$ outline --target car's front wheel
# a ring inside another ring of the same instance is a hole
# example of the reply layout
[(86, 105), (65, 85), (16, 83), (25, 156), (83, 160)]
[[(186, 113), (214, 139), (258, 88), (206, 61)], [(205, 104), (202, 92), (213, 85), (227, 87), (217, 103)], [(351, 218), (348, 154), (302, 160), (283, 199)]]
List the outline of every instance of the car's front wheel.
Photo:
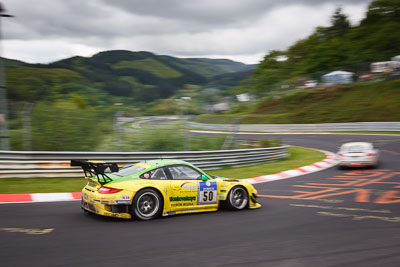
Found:
[(232, 210), (241, 210), (245, 209), (248, 205), (249, 201), (249, 198), (247, 190), (243, 187), (239, 186), (234, 186), (236, 187), (233, 187), (229, 194), (227, 199), (226, 202), (227, 207)]
[(153, 189), (147, 188), (149, 189), (144, 189), (138, 192), (134, 198), (133, 203), (131, 207), (131, 212), (132, 216), (136, 219), (143, 220), (148, 220), (153, 219), (159, 216), (162, 211), (163, 207), (163, 202), (162, 198), (158, 192)]

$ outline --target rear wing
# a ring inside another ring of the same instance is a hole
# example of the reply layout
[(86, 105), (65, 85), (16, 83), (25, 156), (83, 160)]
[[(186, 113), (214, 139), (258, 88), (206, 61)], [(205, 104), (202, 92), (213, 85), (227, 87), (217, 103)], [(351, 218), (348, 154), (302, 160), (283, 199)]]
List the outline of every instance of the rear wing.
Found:
[(112, 180), (106, 173), (118, 172), (119, 170), (117, 163), (108, 163), (99, 161), (77, 160), (71, 160), (71, 166), (81, 166), (85, 174), (85, 177), (92, 177), (96, 176), (97, 179), (100, 184), (103, 185), (106, 183), (111, 182)]

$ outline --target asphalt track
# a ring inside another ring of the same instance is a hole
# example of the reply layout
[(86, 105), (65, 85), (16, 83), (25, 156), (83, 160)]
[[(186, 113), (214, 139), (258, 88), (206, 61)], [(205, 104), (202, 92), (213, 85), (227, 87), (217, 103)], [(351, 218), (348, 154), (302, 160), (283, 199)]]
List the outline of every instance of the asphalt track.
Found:
[[(225, 211), (167, 217), (145, 222), (120, 220), (85, 214), (80, 210), (79, 201), (46, 203), (12, 204), (0, 205), (0, 266), (386, 266), (400, 266), (400, 136), (312, 135), (267, 135), (281, 138), (283, 143), (317, 148), (334, 152), (341, 143), (349, 141), (373, 141), (380, 147), (382, 161), (378, 169), (342, 170), (334, 167), (323, 171), (290, 179), (255, 185), (260, 195), (261, 209), (238, 212)], [(248, 138), (266, 138), (257, 134)]]

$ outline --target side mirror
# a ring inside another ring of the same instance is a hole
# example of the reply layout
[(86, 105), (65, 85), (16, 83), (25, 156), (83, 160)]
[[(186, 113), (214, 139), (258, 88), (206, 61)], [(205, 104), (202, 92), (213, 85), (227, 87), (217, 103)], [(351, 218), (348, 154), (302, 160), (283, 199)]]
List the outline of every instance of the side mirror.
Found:
[(203, 181), (206, 181), (210, 179), (205, 175), (203, 174), (201, 177), (202, 182)]

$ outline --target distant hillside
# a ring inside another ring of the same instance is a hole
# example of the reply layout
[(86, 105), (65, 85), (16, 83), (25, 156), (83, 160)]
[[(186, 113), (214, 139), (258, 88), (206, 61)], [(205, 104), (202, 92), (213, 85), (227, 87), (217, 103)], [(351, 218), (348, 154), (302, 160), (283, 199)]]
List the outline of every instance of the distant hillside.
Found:
[(146, 52), (135, 52), (120, 50), (102, 52), (88, 58), (78, 56), (62, 60), (49, 64), (30, 64), (13, 60), (6, 60), (7, 85), (10, 99), (16, 101), (27, 101), (32, 102), (54, 98), (67, 94), (75, 94), (85, 98), (91, 105), (103, 104), (113, 97), (120, 97), (119, 101), (138, 102), (151, 102), (160, 98), (166, 98), (172, 95), (178, 90), (184, 88), (186, 84), (190, 84), (203, 86), (212, 81), (216, 88), (227, 86), (224, 84), (220, 85), (214, 80), (214, 76), (228, 74), (234, 77), (239, 73), (233, 84), (239, 83), (243, 76), (242, 72), (254, 69), (255, 65), (249, 65), (224, 59), (178, 58), (167, 56), (161, 56)]
[(228, 90), (233, 87), (237, 85), (242, 81), (251, 76), (253, 72), (253, 68), (248, 70), (235, 72), (233, 73), (226, 73), (218, 75), (215, 76), (210, 79), (206, 86), (214, 88), (218, 88), (222, 90)]
[(205, 115), (200, 115), (195, 121), (207, 123), (232, 123), (235, 118), (242, 117), (242, 124), (274, 124), (319, 123), (350, 122), (381, 121), (400, 121), (400, 80), (395, 81), (374, 82), (357, 83), (346, 85), (336, 86), (318, 89), (307, 89), (289, 94), (276, 99), (270, 98), (260, 102), (252, 106), (245, 106), (235, 114)]

